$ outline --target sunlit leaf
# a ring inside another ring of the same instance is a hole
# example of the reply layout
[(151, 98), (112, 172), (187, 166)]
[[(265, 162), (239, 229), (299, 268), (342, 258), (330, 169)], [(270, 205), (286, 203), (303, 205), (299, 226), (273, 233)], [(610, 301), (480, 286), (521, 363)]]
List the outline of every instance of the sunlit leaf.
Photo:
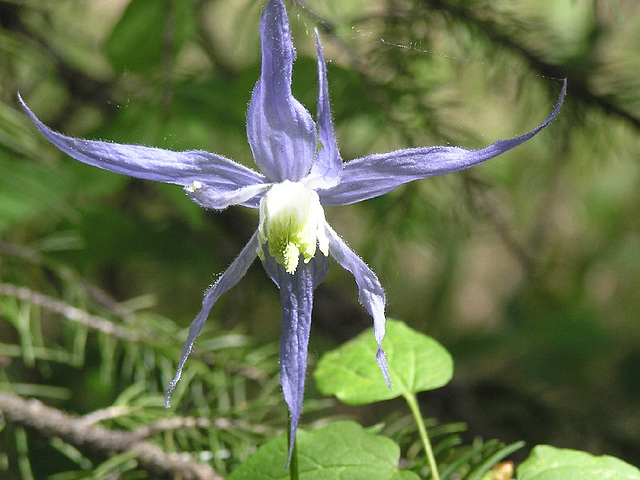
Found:
[(319, 362), (314, 375), (319, 390), (326, 395), (334, 395), (343, 402), (352, 405), (366, 404), (438, 388), (447, 384), (453, 376), (453, 361), (446, 349), (435, 340), (408, 327), (402, 322), (389, 319), (383, 346), (386, 352), (392, 386), (390, 391), (386, 385), (375, 359), (377, 348), (372, 332), (367, 330), (351, 341), (324, 355)]
[[(298, 431), (297, 438), (300, 480), (331, 480), (338, 479), (361, 480), (414, 480), (419, 478), (411, 472), (398, 470), (400, 447), (388, 438), (368, 432), (359, 425), (352, 422), (338, 422), (312, 432)], [(282, 435), (266, 444), (229, 476), (229, 480), (265, 480), (290, 479), (286, 465), (288, 446), (286, 435)]]
[(527, 460), (517, 468), (517, 480), (600, 480), (605, 479), (628, 480), (640, 480), (640, 470), (617, 458), (605, 455), (601, 456), (594, 456), (585, 452), (567, 449), (561, 449), (545, 445), (535, 447)]

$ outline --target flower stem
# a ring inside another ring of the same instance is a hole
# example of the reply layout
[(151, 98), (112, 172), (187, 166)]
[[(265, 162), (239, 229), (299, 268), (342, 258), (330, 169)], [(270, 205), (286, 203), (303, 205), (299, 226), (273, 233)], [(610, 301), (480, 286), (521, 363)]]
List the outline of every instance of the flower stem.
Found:
[(403, 395), (411, 411), (417, 425), (419, 433), (427, 458), (431, 472), (431, 478), (434, 480), (440, 480), (438, 469), (432, 447), (429, 439), (424, 421), (420, 411), (416, 396), (413, 394)]
[[(297, 442), (294, 438), (293, 448), (291, 453), (291, 457), (289, 465), (289, 470), (290, 480), (299, 480), (298, 461)], [(289, 417), (288, 426), (288, 437), (287, 435), (288, 440), (287, 445), (289, 445), (291, 441), (291, 421)]]

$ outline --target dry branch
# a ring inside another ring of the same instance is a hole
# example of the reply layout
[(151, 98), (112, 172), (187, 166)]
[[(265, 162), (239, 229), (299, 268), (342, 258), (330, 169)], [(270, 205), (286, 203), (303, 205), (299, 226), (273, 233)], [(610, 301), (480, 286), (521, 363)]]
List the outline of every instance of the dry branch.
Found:
[(204, 480), (223, 480), (210, 466), (197, 461), (185, 454), (164, 451), (158, 446), (148, 441), (140, 440), (136, 432), (115, 431), (96, 425), (89, 425), (80, 417), (70, 415), (48, 406), (35, 399), (24, 399), (16, 395), (0, 393), (0, 411), (7, 423), (25, 428), (44, 438), (58, 438), (74, 447), (83, 454), (100, 456), (106, 459), (116, 454), (127, 452), (135, 452), (139, 467), (150, 473), (152, 478), (161, 479)]

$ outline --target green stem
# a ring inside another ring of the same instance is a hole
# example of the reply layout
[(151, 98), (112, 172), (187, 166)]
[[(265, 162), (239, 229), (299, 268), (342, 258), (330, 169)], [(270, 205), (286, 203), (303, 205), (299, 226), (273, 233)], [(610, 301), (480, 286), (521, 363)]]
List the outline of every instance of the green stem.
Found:
[[(298, 461), (297, 446), (297, 442), (295, 438), (294, 440), (293, 447), (290, 461), (289, 466), (289, 470), (290, 480), (299, 480)], [(291, 421), (289, 418), (288, 425), (288, 437), (287, 448), (291, 443)]]
[(403, 395), (406, 400), (418, 427), (419, 434), (425, 451), (431, 472), (432, 479), (436, 480), (440, 480), (439, 474), (432, 446), (429, 439), (424, 421), (420, 411), (416, 396), (412, 394)]

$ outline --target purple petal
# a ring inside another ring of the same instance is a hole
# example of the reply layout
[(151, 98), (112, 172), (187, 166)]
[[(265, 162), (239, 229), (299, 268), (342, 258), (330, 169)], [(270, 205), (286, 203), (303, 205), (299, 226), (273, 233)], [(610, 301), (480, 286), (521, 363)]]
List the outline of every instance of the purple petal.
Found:
[(241, 205), (253, 208), (258, 208), (260, 199), (263, 195), (273, 184), (262, 183), (244, 187), (231, 191), (204, 186), (196, 188), (195, 186), (185, 187), (188, 196), (196, 203), (204, 208), (220, 210), (224, 209), (232, 205)]
[(495, 157), (527, 141), (548, 125), (557, 115), (563, 102), (567, 84), (565, 79), (559, 100), (552, 112), (544, 122), (528, 133), (514, 138), (500, 140), (480, 150), (471, 151), (456, 147), (429, 147), (404, 149), (382, 154), (374, 154), (345, 163), (341, 183), (332, 189), (318, 191), (322, 205), (343, 205), (358, 202), (384, 194), (407, 182), (466, 169)]
[(317, 253), (309, 262), (305, 264), (302, 257), (294, 275), (288, 274), (283, 267), (275, 262), (265, 248), (265, 258), (263, 265), (268, 274), (278, 286), (280, 290), (282, 306), (282, 331), (280, 343), (280, 364), (281, 383), (284, 397), (289, 409), (291, 421), (290, 426), (290, 441), (287, 465), (290, 461), (303, 402), (307, 361), (307, 353), (311, 321), (311, 316), (313, 300), (313, 291), (326, 275), (329, 267), (329, 258)]
[(316, 37), (318, 64), (319, 92), (318, 103), (318, 120), (319, 138), (321, 145), (316, 161), (313, 166), (310, 173), (309, 178), (306, 182), (309, 188), (318, 189), (323, 189), (332, 187), (338, 184), (340, 180), (342, 167), (342, 159), (339, 152), (334, 131), (331, 115), (326, 65), (318, 32), (316, 31)]
[(267, 5), (263, 13), (260, 28), (262, 44), (262, 67), (261, 76), (254, 89), (247, 117), (247, 135), (256, 163), (269, 181), (278, 182), (285, 180), (298, 181), (307, 175), (315, 158), (316, 148), (316, 136), (315, 125), (309, 113), (293, 96), (291, 90), (292, 69), (295, 53), (291, 38), (286, 11), (281, 1), (271, 0)]
[(24, 110), (44, 136), (54, 145), (69, 156), (84, 163), (117, 173), (143, 179), (188, 186), (196, 182), (226, 191), (231, 191), (239, 188), (264, 182), (264, 178), (256, 172), (222, 156), (202, 151), (175, 152), (158, 148), (121, 144), (68, 137), (51, 130), (38, 119), (18, 95), (18, 99)]
[(201, 310), (191, 324), (189, 330), (187, 339), (184, 345), (181, 357), (175, 375), (168, 388), (165, 395), (165, 405), (168, 409), (170, 397), (178, 382), (181, 376), (184, 366), (191, 351), (196, 338), (200, 332), (213, 306), (220, 296), (228, 290), (237, 284), (239, 280), (243, 277), (255, 258), (257, 249), (259, 245), (259, 234), (257, 230), (238, 256), (212, 286), (205, 292)]
[(391, 384), (385, 355), (382, 347), (382, 343), (385, 333), (385, 295), (381, 285), (376, 275), (355, 252), (353, 252), (332, 228), (326, 223), (326, 231), (329, 238), (329, 251), (332, 257), (344, 268), (353, 274), (355, 280), (359, 290), (359, 300), (373, 318), (373, 324), (374, 336), (378, 345), (376, 357), (387, 385), (391, 388)]

